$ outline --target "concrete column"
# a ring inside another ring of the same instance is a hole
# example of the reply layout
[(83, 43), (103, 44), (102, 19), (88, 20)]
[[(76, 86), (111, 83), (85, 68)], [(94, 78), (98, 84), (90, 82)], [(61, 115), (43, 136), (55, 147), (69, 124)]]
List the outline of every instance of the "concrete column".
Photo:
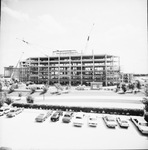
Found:
[(95, 76), (95, 68), (94, 63), (95, 65), (94, 60), (94, 51), (93, 53), (93, 57), (92, 55), (93, 63), (93, 83), (95, 79), (94, 74)]
[(105, 86), (107, 86), (107, 55), (105, 55)]
[(60, 85), (60, 55), (59, 53), (58, 62), (58, 82)]
[(69, 86), (71, 86), (71, 56), (69, 56), (69, 70), (70, 68), (69, 72), (70, 70), (69, 77)]
[(82, 73), (82, 54), (81, 57), (81, 86), (83, 84), (82, 79), (83, 81), (82, 76), (83, 78)]
[(49, 75), (49, 55), (48, 58), (48, 79), (47, 84), (49, 85), (50, 76)]

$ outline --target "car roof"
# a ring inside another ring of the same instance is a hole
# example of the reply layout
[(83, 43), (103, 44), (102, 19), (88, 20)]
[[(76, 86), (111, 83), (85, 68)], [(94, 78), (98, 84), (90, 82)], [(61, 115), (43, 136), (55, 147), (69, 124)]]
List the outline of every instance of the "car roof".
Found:
[(67, 112), (64, 114), (68, 114), (69, 115), (73, 113), (74, 112)]
[(104, 117), (108, 118), (112, 118), (111, 119), (116, 117), (110, 116), (109, 115)]
[(83, 113), (79, 112), (80, 113), (76, 113), (76, 117), (77, 116), (83, 117)]

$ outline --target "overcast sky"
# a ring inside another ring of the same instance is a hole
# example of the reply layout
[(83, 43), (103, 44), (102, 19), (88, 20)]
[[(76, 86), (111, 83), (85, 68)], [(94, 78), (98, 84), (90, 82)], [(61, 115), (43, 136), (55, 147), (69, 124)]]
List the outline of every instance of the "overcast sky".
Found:
[[(0, 61), (0, 73), (4, 73), (4, 67), (12, 65), (16, 66), (19, 59), (23, 60), (29, 57), (51, 55), (53, 50), (68, 50), (66, 49), (76, 50), (79, 52), (83, 51), (86, 54), (92, 54), (92, 49), (95, 54), (108, 54), (120, 56), (121, 70), (127, 73), (148, 73), (147, 31), (147, 0), (1, 0), (1, 18)], [(87, 38), (90, 33), (90, 38), (87, 47), (86, 46)], [(22, 39), (30, 43), (29, 44), (22, 42)], [(24, 51), (23, 57), (21, 56)]]

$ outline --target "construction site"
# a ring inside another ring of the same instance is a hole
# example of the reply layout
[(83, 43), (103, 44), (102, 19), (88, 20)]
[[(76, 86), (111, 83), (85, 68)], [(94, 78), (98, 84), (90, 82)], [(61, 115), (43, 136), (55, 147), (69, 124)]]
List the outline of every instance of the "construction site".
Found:
[(79, 53), (75, 50), (55, 50), (57, 51), (53, 51), (53, 55), (52, 56), (40, 57), (31, 57), (27, 59), (24, 61), (20, 61), (19, 72), (19, 79), (22, 83), (23, 82), (31, 81), (37, 84), (45, 84), (52, 85), (56, 83), (58, 83), (62, 85), (74, 85), (72, 86), (81, 85), (90, 85), (91, 82), (101, 82), (103, 86), (112, 85), (116, 84), (119, 80), (120, 66), (120, 58), (117, 56), (109, 55), (103, 54), (105, 55), (84, 55)]

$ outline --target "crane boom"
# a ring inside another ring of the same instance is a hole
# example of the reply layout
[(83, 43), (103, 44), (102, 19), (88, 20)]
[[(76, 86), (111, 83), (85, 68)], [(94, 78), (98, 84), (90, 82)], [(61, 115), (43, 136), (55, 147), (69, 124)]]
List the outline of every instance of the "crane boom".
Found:
[(84, 52), (85, 53), (86, 53), (88, 45), (89, 39), (90, 41), (90, 36), (92, 32), (93, 28), (95, 24), (93, 23), (92, 27), (88, 35), (85, 47)]
[[(17, 68), (20, 61), (24, 53), (23, 51), (22, 54), (19, 59), (15, 67), (16, 68)], [(10, 80), (12, 80), (14, 77), (14, 69), (13, 72), (12, 72)]]

